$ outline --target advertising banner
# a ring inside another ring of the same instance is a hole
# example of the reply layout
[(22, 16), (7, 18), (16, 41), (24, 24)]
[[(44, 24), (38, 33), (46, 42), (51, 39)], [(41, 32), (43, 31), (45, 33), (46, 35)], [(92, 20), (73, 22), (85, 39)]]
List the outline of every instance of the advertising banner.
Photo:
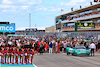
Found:
[(75, 31), (85, 29), (95, 29), (95, 23), (75, 23)]
[(0, 25), (0, 32), (15, 32), (15, 25)]
[(95, 27), (95, 23), (76, 23), (77, 27), (77, 29), (94, 29)]

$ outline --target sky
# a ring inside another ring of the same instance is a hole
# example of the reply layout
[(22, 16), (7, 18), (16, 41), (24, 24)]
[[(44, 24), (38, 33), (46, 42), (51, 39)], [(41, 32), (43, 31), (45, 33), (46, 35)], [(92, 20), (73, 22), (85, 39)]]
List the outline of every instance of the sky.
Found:
[[(97, 4), (92, 1), (95, 1), (93, 0), (0, 0), (0, 22), (7, 22), (14, 23), (16, 24), (16, 28), (21, 27), (29, 27), (29, 12), (31, 15), (31, 27), (35, 27), (36, 24), (36, 27), (49, 27), (55, 25), (55, 17), (62, 14), (66, 13), (71, 12), (71, 9), (73, 6), (74, 10), (80, 9), (79, 8), (81, 4), (82, 8), (89, 6), (90, 6), (90, 2), (92, 2), (94, 3), (92, 4)], [(62, 8), (65, 11), (61, 11)]]

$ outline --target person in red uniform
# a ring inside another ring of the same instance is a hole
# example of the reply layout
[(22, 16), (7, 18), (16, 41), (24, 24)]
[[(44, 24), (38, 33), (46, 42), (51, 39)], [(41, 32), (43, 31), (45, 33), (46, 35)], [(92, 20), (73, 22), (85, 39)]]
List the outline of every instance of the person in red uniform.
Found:
[(8, 54), (9, 52), (8, 61), (8, 65), (9, 63), (9, 56), (10, 58), (10, 64), (11, 62), (12, 51), (12, 47), (9, 47)]
[(9, 64), (9, 59), (10, 53), (9, 52), (10, 48), (8, 46), (7, 48), (7, 52), (8, 50), (7, 55), (7, 64)]
[(27, 65), (27, 57), (28, 53), (27, 55), (27, 50), (26, 47), (24, 52), (25, 56), (25, 62)]
[(31, 60), (33, 60), (34, 50), (35, 49), (31, 49), (30, 51), (31, 63), (31, 65), (33, 61)]
[(2, 50), (0, 46), (0, 55), (2, 58)]
[(27, 58), (29, 64), (30, 53), (30, 50), (31, 49), (27, 48)]
[(17, 48), (16, 53), (16, 62), (14, 63), (18, 64), (18, 60), (19, 54), (19, 48)]
[(4, 47), (1, 47), (2, 51), (1, 49), (1, 63), (4, 64)]
[(14, 46), (12, 49), (12, 58), (13, 56), (12, 60), (12, 64), (14, 64), (14, 55), (16, 51)]
[(46, 52), (48, 49), (48, 45), (46, 41), (45, 50)]
[(8, 51), (6, 46), (6, 48), (4, 50), (5, 62), (6, 64), (6, 59)]
[(21, 53), (22, 51), (20, 47), (19, 51), (20, 61), (21, 64), (21, 57), (22, 59)]
[(59, 51), (60, 45), (58, 41), (57, 48), (57, 53), (61, 52)]
[[(23, 58), (24, 58), (24, 48), (22, 48), (22, 50), (20, 52), (21, 59), (20, 59), (21, 64), (23, 64)], [(22, 60), (21, 60), (22, 59)]]
[(9, 50), (9, 47), (6, 47), (7, 51), (6, 54), (7, 52), (6, 57), (6, 62), (8, 65), (8, 60), (9, 52), (8, 54)]
[(39, 52), (39, 49), (41, 42), (40, 40), (38, 43), (37, 51)]

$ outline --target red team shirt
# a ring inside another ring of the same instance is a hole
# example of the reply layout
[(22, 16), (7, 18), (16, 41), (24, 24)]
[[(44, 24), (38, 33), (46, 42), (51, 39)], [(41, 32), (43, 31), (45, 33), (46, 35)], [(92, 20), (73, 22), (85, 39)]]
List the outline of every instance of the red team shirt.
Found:
[(4, 53), (7, 54), (8, 52), (8, 50), (4, 50)]
[(21, 52), (15, 51), (16, 56), (18, 56), (20, 53)]
[(0, 50), (0, 55), (4, 54), (4, 51)]
[(30, 54), (34, 55), (34, 52), (32, 51), (30, 51)]
[(9, 49), (8, 53), (12, 53), (12, 49)]

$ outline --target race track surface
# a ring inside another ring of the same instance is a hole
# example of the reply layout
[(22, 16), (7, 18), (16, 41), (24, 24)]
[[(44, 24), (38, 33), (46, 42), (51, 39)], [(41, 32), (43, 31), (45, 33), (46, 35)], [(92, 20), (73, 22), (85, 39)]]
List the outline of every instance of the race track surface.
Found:
[(100, 53), (95, 53), (95, 56), (93, 57), (89, 56), (91, 57), (85, 57), (71, 56), (72, 55), (68, 56), (67, 55), (62, 53), (58, 54), (51, 54), (45, 53), (47, 54), (39, 55), (35, 55), (34, 58), (34, 62), (33, 63), (37, 65), (39, 67), (100, 67)]

